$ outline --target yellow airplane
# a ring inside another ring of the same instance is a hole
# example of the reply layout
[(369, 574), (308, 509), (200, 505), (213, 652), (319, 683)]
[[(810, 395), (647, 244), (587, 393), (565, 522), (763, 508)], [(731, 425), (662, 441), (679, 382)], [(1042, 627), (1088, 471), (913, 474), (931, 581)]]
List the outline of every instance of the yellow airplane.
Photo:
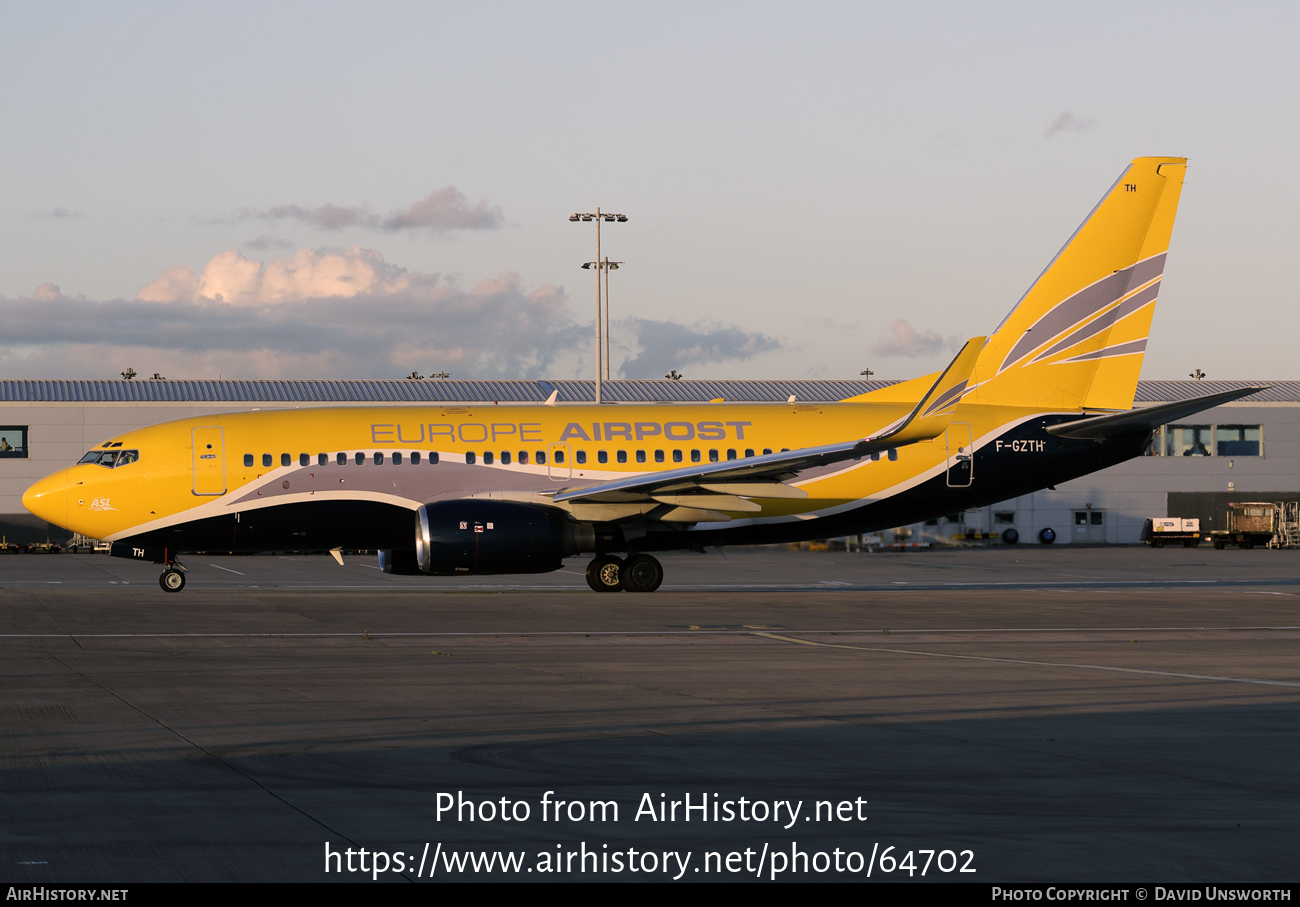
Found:
[(111, 554), (163, 564), (160, 586), (173, 593), (186, 585), (180, 552), (202, 550), (330, 549), (341, 563), (342, 548), (378, 549), (384, 571), (410, 575), (471, 575), (550, 572), (567, 556), (594, 553), (586, 578), (594, 591), (654, 592), (664, 577), (653, 551), (794, 541), (872, 531), (1006, 500), (1140, 456), (1157, 426), (1258, 390), (1247, 388), (1139, 410), (1131, 408), (1185, 173), (1183, 158), (1147, 157), (1134, 160), (991, 336), (970, 338), (946, 370), (835, 403), (737, 404), (554, 405), (470, 406), (380, 406), (249, 412), (180, 419), (120, 434), (28, 489), (22, 503), (41, 519), (111, 543)]

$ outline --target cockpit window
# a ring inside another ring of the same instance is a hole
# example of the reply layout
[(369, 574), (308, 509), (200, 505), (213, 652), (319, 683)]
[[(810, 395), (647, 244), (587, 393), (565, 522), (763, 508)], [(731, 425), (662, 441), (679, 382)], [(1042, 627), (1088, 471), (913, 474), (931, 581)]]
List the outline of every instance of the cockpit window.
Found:
[(91, 450), (79, 460), (79, 464), (93, 463), (108, 468), (123, 466), (138, 461), (139, 457), (138, 450), (100, 450)]

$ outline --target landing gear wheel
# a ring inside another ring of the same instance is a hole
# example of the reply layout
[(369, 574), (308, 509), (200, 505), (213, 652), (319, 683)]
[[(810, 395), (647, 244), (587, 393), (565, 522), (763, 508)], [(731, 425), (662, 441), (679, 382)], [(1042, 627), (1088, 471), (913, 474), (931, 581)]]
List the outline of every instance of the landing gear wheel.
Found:
[(624, 562), (619, 558), (611, 556), (598, 556), (591, 561), (586, 570), (586, 579), (591, 589), (598, 592), (618, 592), (623, 590), (621, 578), (621, 570)]
[(180, 592), (184, 587), (186, 583), (185, 575), (180, 571), (173, 568), (169, 568), (160, 575), (159, 582), (161, 587), (165, 592), (172, 593)]
[(629, 558), (622, 566), (620, 573), (622, 587), (628, 592), (654, 592), (663, 582), (663, 568), (658, 560), (648, 554), (638, 554)]

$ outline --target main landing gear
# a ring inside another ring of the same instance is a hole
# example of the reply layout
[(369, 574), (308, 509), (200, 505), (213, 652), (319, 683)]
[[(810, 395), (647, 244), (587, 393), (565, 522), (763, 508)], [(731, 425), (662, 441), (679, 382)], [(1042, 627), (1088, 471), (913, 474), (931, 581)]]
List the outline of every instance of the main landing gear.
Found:
[(652, 592), (659, 588), (663, 580), (663, 567), (657, 559), (647, 554), (635, 554), (625, 561), (615, 556), (598, 556), (591, 561), (586, 572), (587, 584), (596, 592)]
[(159, 584), (163, 591), (170, 593), (180, 592), (185, 587), (186, 581), (185, 574), (188, 570), (178, 562), (169, 563), (159, 579)]

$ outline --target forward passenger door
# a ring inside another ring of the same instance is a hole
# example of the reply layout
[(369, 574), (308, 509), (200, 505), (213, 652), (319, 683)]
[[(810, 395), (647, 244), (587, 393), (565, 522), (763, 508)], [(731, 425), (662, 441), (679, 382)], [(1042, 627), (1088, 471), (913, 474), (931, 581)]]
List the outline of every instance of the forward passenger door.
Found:
[(226, 490), (224, 471), (224, 446), (223, 429), (218, 426), (196, 428), (192, 430), (193, 456), (193, 494), (199, 496), (224, 494)]

